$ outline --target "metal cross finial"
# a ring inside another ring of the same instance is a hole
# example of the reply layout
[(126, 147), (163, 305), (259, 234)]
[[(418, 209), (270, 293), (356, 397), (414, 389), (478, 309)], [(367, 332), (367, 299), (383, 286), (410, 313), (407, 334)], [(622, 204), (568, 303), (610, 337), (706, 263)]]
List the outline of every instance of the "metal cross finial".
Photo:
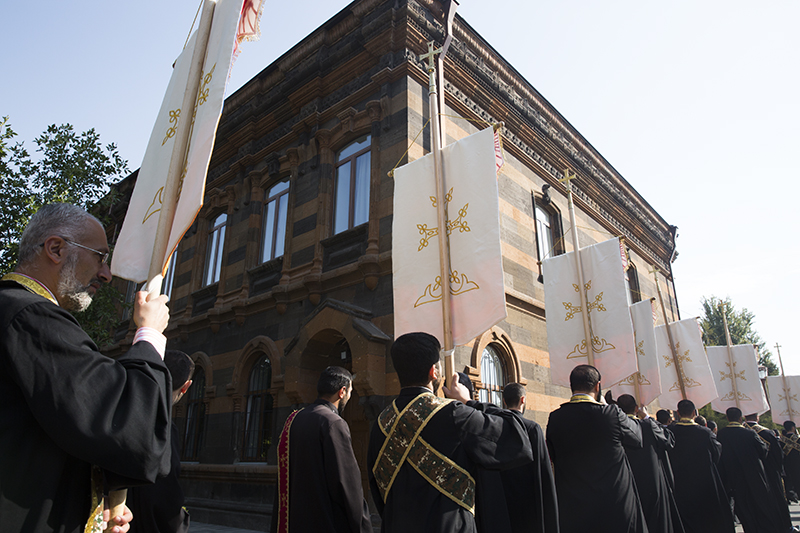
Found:
[(443, 52), (442, 48), (435, 49), (433, 40), (428, 43), (428, 52), (419, 56), (420, 61), (425, 61), (427, 58), (427, 63), (426, 67), (429, 75), (429, 94), (436, 94), (435, 66), (435, 55)]
[(559, 179), (559, 182), (565, 183), (568, 190), (571, 190), (571, 180), (575, 179), (577, 178), (577, 174), (573, 173), (571, 176), (568, 169), (565, 169), (564, 175), (565, 177), (561, 179)]

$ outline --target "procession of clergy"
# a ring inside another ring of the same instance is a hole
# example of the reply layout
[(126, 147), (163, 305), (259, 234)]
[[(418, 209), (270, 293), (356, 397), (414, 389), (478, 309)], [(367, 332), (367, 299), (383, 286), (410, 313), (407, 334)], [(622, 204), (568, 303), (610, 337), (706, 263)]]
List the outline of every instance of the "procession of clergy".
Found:
[[(537, 423), (523, 417), (526, 390), (519, 384), (508, 384), (503, 391), (505, 409), (472, 400), (469, 380), (455, 374), (451, 388), (445, 387), (439, 360), (440, 346), (436, 338), (424, 332), (400, 335), (390, 350), (402, 388), (399, 395), (379, 416), (371, 432), (367, 461), (370, 490), (381, 517), (382, 532), (484, 532), (733, 533), (736, 516), (746, 533), (782, 533), (799, 530), (792, 526), (786, 495), (795, 498), (792, 487), (800, 489), (800, 445), (794, 424), (788, 421), (780, 438), (757, 423), (757, 415), (744, 416), (738, 408), (727, 409), (728, 425), (717, 432), (706, 426), (690, 399), (679, 402), (674, 420), (668, 409), (659, 411), (655, 419), (627, 393), (615, 399), (601, 395), (601, 375), (593, 365), (577, 365), (570, 374), (572, 398), (550, 414), (545, 433)], [(353, 377), (344, 369), (329, 366), (320, 378), (318, 401), (288, 418), (279, 441), (279, 479), (271, 531), (373, 531), (346, 423), (338, 414), (351, 395)], [(434, 394), (441, 386), (445, 399)]]

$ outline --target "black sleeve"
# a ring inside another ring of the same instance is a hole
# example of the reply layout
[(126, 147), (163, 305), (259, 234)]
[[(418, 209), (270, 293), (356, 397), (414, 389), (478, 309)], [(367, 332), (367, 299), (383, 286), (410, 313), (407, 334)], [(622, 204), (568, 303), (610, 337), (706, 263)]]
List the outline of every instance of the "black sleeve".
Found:
[(627, 416), (618, 406), (608, 406), (614, 410), (611, 416), (615, 417), (619, 425), (621, 433), (621, 439), (623, 446), (630, 448), (639, 449), (643, 447), (642, 431), (639, 423), (635, 420)]
[[(472, 461), (481, 467), (492, 470), (502, 470), (533, 462), (531, 446), (520, 414), (516, 412), (480, 404), (478, 409), (454, 401), (453, 416), (459, 429), (464, 448)], [(495, 412), (495, 415), (484, 412), (485, 408)]]
[(368, 510), (363, 496), (360, 470), (353, 452), (351, 436), (347, 423), (343, 419), (339, 418), (330, 424), (326, 437), (330, 441), (323, 446), (325, 456), (324, 463), (326, 471), (326, 482), (329, 488), (329, 492), (337, 504), (346, 511), (352, 532), (371, 533), (372, 528)]
[(68, 312), (50, 303), (28, 305), (16, 314), (5, 330), (4, 346), (13, 346), (13, 353), (6, 353), (12, 375), (39, 425), (66, 453), (124, 478), (152, 482), (160, 475), (167, 475), (170, 467), (171, 382), (167, 369), (154, 347), (147, 342), (139, 342), (117, 361), (102, 355), (94, 343)]

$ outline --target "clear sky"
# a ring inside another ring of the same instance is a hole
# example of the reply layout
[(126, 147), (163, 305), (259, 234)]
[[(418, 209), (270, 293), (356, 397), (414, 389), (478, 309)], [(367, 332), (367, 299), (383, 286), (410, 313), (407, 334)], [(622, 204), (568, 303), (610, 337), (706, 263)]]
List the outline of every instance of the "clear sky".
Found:
[[(799, 247), (797, 151), (800, 144), (800, 30), (800, 2), (789, 0), (766, 2), (727, 0), (644, 2), (640, 0), (561, 0), (557, 2), (462, 0), (458, 13), (533, 85), (669, 223), (679, 227), (674, 273), (682, 317), (699, 316), (702, 296), (730, 297), (737, 309), (746, 308), (756, 315), (755, 327), (776, 358), (774, 345), (779, 342), (787, 374), (800, 374), (800, 341), (793, 337), (798, 326), (794, 304), (798, 299)], [(25, 2), (7, 0), (0, 5), (3, 30), (0, 34), (0, 116), (11, 115), (11, 124), (27, 147), (50, 124), (72, 123), (79, 132), (94, 127), (105, 143), (115, 142), (133, 170), (139, 167), (173, 64), (183, 45), (199, 3), (195, 0), (112, 2), (89, 0)], [(309, 0), (289, 3), (265, 0), (261, 41), (246, 44), (230, 75), (229, 95), (346, 5), (344, 0)]]

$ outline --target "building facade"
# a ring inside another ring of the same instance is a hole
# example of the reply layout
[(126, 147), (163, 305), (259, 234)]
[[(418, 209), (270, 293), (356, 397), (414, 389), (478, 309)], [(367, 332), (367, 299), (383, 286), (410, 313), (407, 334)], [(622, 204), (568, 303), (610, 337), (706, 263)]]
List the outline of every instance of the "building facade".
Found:
[[(287, 414), (315, 399), (318, 374), (328, 365), (343, 365), (355, 374), (353, 397), (345, 410), (366, 490), (366, 449), (371, 422), (400, 389), (388, 352), (393, 336), (392, 260), (393, 168), (430, 152), (430, 134), (422, 129), (429, 119), (428, 76), (417, 56), (427, 51), (427, 41), (443, 42), (442, 7), (437, 0), (356, 0), (227, 98), (208, 174), (205, 205), (174, 254), (164, 289), (171, 295), (168, 346), (189, 353), (198, 365), (193, 386), (173, 413), (182, 433), (183, 483), (194, 519), (265, 530), (271, 511), (276, 471), (276, 442)], [(483, 400), (496, 401), (505, 383), (522, 382), (528, 389), (527, 415), (545, 425), (548, 414), (569, 396), (569, 390), (551, 383), (545, 321), (541, 258), (572, 250), (565, 187), (560, 181), (566, 169), (578, 176), (573, 182), (581, 247), (619, 235), (623, 236), (633, 265), (628, 272), (632, 301), (656, 295), (653, 267), (657, 268), (671, 321), (679, 317), (670, 266), (675, 252), (675, 228), (669, 226), (610, 164), (525, 80), (462, 19), (456, 16), (444, 71), (445, 131), (448, 144), (500, 120), (506, 163), (499, 176), (501, 235), (508, 318), (455, 352), (456, 368), (467, 372)], [(111, 353), (121, 353), (132, 338), (132, 326), (123, 322)], [(130, 194), (135, 174), (119, 186), (123, 196)]]

